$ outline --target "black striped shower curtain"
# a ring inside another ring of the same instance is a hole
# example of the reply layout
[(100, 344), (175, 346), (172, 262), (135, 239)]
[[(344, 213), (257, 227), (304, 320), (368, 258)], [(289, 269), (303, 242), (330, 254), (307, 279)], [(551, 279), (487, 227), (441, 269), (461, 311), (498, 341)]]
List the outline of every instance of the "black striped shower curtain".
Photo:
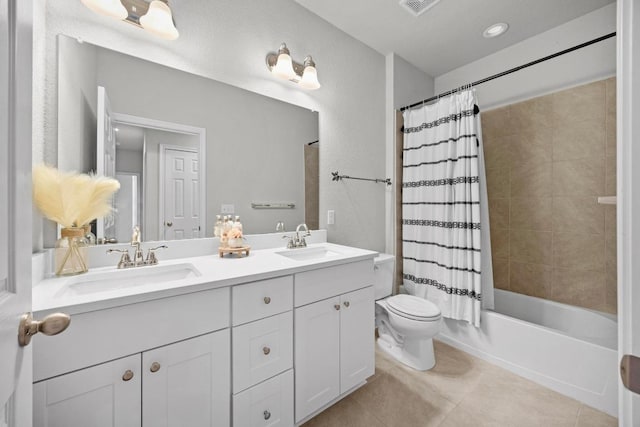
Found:
[(404, 112), (403, 175), (402, 198), (403, 282), (409, 293), (428, 299), (438, 305), (444, 317), (463, 320), (479, 327), (481, 308), (493, 308), (493, 285), (486, 190), (480, 121), (474, 90), (467, 90), (439, 100), (435, 104)]

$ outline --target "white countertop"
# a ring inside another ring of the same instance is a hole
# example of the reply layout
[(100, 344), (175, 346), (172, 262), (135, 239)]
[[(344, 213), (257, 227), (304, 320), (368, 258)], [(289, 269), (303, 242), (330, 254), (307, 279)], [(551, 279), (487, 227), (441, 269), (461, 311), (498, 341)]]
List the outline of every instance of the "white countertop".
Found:
[[(308, 248), (317, 248), (324, 247), (335, 253), (328, 257), (306, 260), (294, 260), (278, 254), (277, 252), (305, 250), (303, 249), (285, 249), (281, 247), (268, 249), (252, 250), (248, 257), (228, 257), (220, 258), (217, 253), (209, 255), (167, 260), (160, 260), (159, 266), (139, 267), (119, 271), (115, 266), (109, 267), (93, 268), (87, 273), (77, 276), (48, 278), (34, 284), (32, 298), (33, 310), (39, 317), (55, 311), (62, 311), (68, 314), (76, 314), (178, 295), (261, 280), (325, 267), (374, 258), (378, 252), (328, 243), (309, 244)], [(112, 271), (114, 276), (121, 272), (136, 270), (142, 272), (146, 269), (151, 269), (180, 264), (191, 264), (201, 275), (182, 279), (127, 287), (125, 278), (121, 288), (82, 293), (68, 292), (69, 285), (80, 286), (91, 286), (92, 277), (108, 275)]]

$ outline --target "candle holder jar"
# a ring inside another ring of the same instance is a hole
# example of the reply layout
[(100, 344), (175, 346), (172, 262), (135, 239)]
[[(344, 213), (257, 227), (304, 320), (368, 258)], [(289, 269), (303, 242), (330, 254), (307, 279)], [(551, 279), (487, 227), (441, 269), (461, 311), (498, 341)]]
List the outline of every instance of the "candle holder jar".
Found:
[(81, 227), (70, 227), (61, 229), (61, 238), (57, 240), (55, 247), (55, 274), (58, 276), (74, 275), (84, 273), (88, 271), (86, 257), (87, 242), (85, 236), (85, 230)]
[(86, 240), (87, 245), (91, 246), (96, 245), (97, 240), (91, 229), (91, 224), (87, 224), (83, 226), (84, 232), (84, 236)]

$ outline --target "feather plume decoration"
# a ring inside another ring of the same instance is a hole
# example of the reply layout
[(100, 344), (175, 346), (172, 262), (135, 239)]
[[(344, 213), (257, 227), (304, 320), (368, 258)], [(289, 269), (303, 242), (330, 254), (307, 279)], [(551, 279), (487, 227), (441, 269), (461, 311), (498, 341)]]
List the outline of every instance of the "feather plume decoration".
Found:
[(88, 224), (94, 219), (108, 214), (111, 209), (111, 196), (121, 187), (117, 180), (109, 178), (59, 171), (51, 166), (39, 165), (33, 168), (33, 195), (35, 204), (45, 217), (58, 223), (63, 227), (82, 226)]
[(83, 226), (88, 224), (96, 218), (101, 218), (110, 213), (112, 208), (111, 201), (112, 196), (120, 187), (120, 183), (114, 179), (98, 176), (90, 176), (89, 196), (84, 205), (77, 211), (75, 223), (79, 226)]

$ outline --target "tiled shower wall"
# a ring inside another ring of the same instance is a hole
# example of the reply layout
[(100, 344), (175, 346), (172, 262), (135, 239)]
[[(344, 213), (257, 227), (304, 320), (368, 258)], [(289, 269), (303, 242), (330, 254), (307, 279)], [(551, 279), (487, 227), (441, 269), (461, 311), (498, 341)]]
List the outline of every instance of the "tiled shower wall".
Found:
[(614, 205), (599, 205), (597, 197), (616, 195), (616, 123), (615, 78), (611, 78), (481, 113), (488, 190), (495, 287), (569, 304), (612, 313), (616, 313), (616, 213)]

